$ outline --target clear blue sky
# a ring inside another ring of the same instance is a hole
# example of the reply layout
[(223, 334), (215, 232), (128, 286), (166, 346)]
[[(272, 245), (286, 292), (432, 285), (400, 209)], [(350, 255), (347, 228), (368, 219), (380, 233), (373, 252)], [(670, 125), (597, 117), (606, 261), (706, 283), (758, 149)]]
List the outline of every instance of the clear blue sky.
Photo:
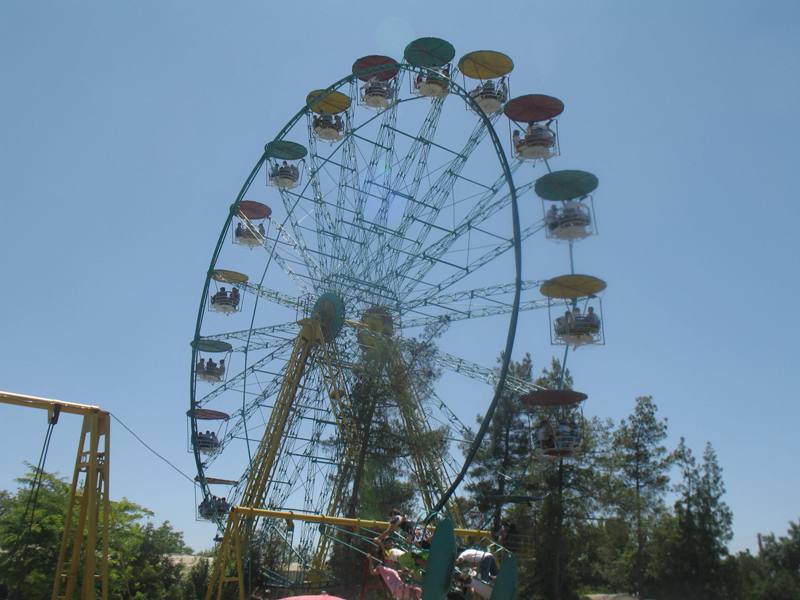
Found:
[[(577, 388), (591, 394), (585, 412), (619, 419), (631, 410), (636, 395), (652, 394), (670, 424), (671, 444), (683, 435), (698, 454), (708, 439), (718, 451), (735, 517), (733, 549), (754, 546), (756, 532), (781, 531), (798, 516), (798, 376), (796, 345), (800, 332), (793, 302), (798, 292), (797, 111), (800, 104), (800, 5), (794, 2), (502, 2), (483, 12), (465, 3), (286, 2), (115, 2), (7, 0), (0, 5), (0, 63), (4, 79), (0, 102), (0, 253), (5, 290), (0, 299), (0, 389), (99, 404), (115, 413), (192, 476), (194, 472), (186, 441), (189, 346), (205, 271), (228, 207), (262, 148), (302, 102), (307, 92), (345, 76), (354, 58), (377, 51), (400, 57), (407, 41), (429, 34), (451, 40), (459, 55), (473, 49), (498, 49), (514, 57), (513, 93), (549, 93), (565, 100), (559, 168), (583, 168), (597, 173), (602, 183), (595, 198), (601, 235), (577, 248), (579, 269), (602, 276), (610, 283), (604, 302), (608, 346), (578, 351), (570, 361)], [(112, 493), (145, 504), (180, 528), (195, 549), (209, 546), (212, 526), (194, 522), (193, 486), (143, 450), (123, 429), (114, 427)], [(0, 487), (8, 489), (27, 461), (36, 462), (45, 430), (45, 415), (0, 405)], [(79, 423), (65, 415), (55, 432), (48, 467), (67, 474), (74, 456)], [(540, 368), (552, 354), (543, 320), (522, 320), (515, 356), (529, 349)], [(529, 265), (550, 258), (549, 254), (526, 256)], [(565, 269), (563, 264), (539, 270), (553, 274)]]

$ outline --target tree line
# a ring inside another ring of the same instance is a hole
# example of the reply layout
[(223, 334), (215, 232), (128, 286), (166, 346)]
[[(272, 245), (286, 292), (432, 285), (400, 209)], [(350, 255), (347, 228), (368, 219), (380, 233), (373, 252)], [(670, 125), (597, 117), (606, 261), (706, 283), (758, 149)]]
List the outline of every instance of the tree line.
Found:
[[(183, 535), (167, 522), (157, 525), (152, 522), (153, 512), (124, 498), (111, 503), (109, 551), (110, 599), (115, 600), (197, 600), (201, 598), (208, 575), (208, 561), (203, 559), (188, 569), (170, 555), (191, 554), (192, 550), (184, 544)], [(69, 493), (69, 484), (52, 474), (42, 472), (40, 485), (34, 499), (31, 492), (36, 469), (32, 469), (17, 481), (20, 487), (13, 491), (0, 491), (0, 600), (45, 600), (51, 597), (56, 558), (59, 551)]]
[[(535, 422), (551, 409), (539, 407), (533, 415), (517, 393), (503, 393), (491, 424), (470, 471), (466, 507), (474, 525), (498, 527), (502, 519), (513, 524), (514, 533), (507, 542), (520, 560), (520, 598), (535, 600), (575, 600), (589, 593), (626, 593), (656, 600), (786, 600), (800, 598), (800, 524), (791, 522), (786, 537), (764, 536), (758, 553), (729, 553), (727, 545), (732, 537), (732, 511), (726, 503), (722, 470), (712, 444), (708, 441), (701, 456), (696, 456), (682, 437), (674, 448), (667, 447), (668, 425), (651, 396), (636, 397), (630, 414), (616, 423), (609, 419), (587, 418), (573, 408), (582, 438), (574, 457), (547, 458), (536, 447)], [(512, 362), (510, 374), (548, 388), (571, 388), (574, 380), (556, 359), (534, 379), (531, 356), (526, 354), (520, 362)]]
[[(497, 530), (503, 521), (514, 524), (506, 545), (519, 557), (520, 600), (575, 600), (590, 593), (627, 593), (651, 600), (791, 600), (800, 599), (800, 523), (790, 523), (786, 535), (760, 536), (758, 552), (731, 554), (727, 546), (732, 536), (732, 512), (726, 503), (722, 470), (712, 445), (707, 443), (701, 456), (696, 456), (682, 437), (673, 448), (667, 447), (668, 425), (651, 396), (635, 398), (630, 414), (617, 422), (573, 413), (582, 435), (575, 457), (545, 458), (536, 447), (535, 427), (542, 414), (531, 413), (517, 393), (502, 394), (488, 431), (471, 466), (468, 483), (460, 490), (461, 511), (472, 526)], [(391, 398), (401, 395), (402, 376), (372, 378), (366, 369), (358, 382), (363, 414), (358, 421), (363, 433), (357, 482), (345, 504), (348, 514), (382, 520), (393, 506), (417, 513), (419, 487), (409, 458), (413, 445), (425, 444), (432, 453), (444, 454), (454, 433), (443, 426), (411, 439), (405, 433), (402, 411)], [(170, 555), (191, 553), (180, 534), (167, 522), (155, 526), (150, 510), (124, 499), (112, 503), (110, 551), (111, 599), (116, 600), (201, 600), (208, 581), (208, 560), (201, 559), (188, 569)], [(31, 501), (32, 471), (20, 480), (16, 491), (0, 491), (0, 600), (36, 600), (49, 598), (69, 490), (66, 481), (45, 473), (33, 507)], [(329, 565), (340, 581), (341, 596), (355, 598), (363, 583), (363, 542), (346, 535), (334, 546)], [(572, 375), (555, 359), (534, 378), (532, 358), (528, 355), (511, 364), (510, 374), (548, 388), (573, 387)], [(428, 356), (418, 348), (414, 359), (422, 363), (425, 384), (438, 376)], [(266, 565), (266, 554), (254, 561)]]

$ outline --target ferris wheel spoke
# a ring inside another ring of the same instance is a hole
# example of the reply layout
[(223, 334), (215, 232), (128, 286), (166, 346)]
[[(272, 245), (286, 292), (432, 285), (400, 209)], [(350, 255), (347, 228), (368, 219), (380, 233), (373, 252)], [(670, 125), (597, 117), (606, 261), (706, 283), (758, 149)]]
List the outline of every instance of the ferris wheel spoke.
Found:
[[(252, 419), (258, 410), (264, 406), (268, 399), (276, 394), (280, 387), (284, 375), (283, 370), (275, 375), (271, 380), (261, 387), (259, 393), (240, 410), (235, 413), (235, 419), (228, 426), (225, 435), (220, 438), (220, 450), (213, 457), (218, 456), (228, 445), (236, 440), (241, 438), (243, 430)], [(252, 430), (256, 432), (257, 428)]]
[[(416, 135), (411, 135), (397, 128), (393, 128), (394, 132), (409, 137), (414, 141), (402, 161), (391, 185), (386, 187), (375, 220), (379, 233), (374, 243), (377, 247), (373, 249), (379, 253), (378, 265), (384, 264), (383, 257), (387, 245), (385, 241), (387, 233), (392, 233), (391, 229), (387, 228), (388, 213), (394, 196), (398, 196), (412, 201), (418, 193), (427, 164), (429, 155), (433, 142), (444, 104), (444, 98), (438, 98), (432, 102), (428, 112)], [(404, 184), (409, 171), (416, 162), (416, 167), (410, 184)]]
[(295, 235), (292, 235), (285, 227), (280, 224), (276, 224), (275, 226), (279, 234), (283, 239), (295, 252), (302, 260), (309, 274), (317, 280), (321, 277), (322, 271), (316, 259), (312, 257), (305, 242), (302, 237), (302, 230), (294, 210), (296, 203), (291, 207), (287, 205), (286, 198), (290, 196), (290, 193), (282, 190), (281, 193), (287, 213)]
[[(500, 284), (472, 289), (461, 290), (447, 294), (443, 294), (426, 297), (418, 297), (413, 301), (404, 303), (404, 308), (408, 310), (421, 306), (431, 305), (443, 307), (447, 306), (455, 302), (481, 300), (493, 300), (499, 296), (507, 296), (514, 293), (517, 286), (513, 283)], [(521, 291), (538, 288), (542, 282), (533, 280), (525, 280), (521, 282)]]
[[(363, 183), (356, 194), (354, 205), (354, 212), (357, 221), (364, 213), (370, 189), (369, 183), (377, 178), (376, 170), (382, 159), (391, 164), (392, 147), (387, 142), (394, 139), (394, 134), (392, 130), (396, 123), (397, 117), (397, 103), (393, 103), (389, 108), (383, 111), (378, 133), (375, 141), (354, 132), (350, 136), (372, 145), (372, 151), (363, 176)], [(348, 250), (353, 251), (359, 258), (355, 260), (360, 263), (364, 261), (365, 248), (368, 244), (368, 237), (364, 228), (359, 228), (354, 232), (353, 238), (358, 240), (362, 243)]]
[[(417, 378), (408, 375), (414, 370), (412, 366), (418, 357), (418, 353), (430, 354), (432, 349), (430, 345), (413, 340), (406, 340), (405, 346), (393, 346), (398, 349), (403, 348), (409, 353), (407, 358), (401, 350), (394, 353), (396, 367), (391, 370), (394, 379), (393, 388), (402, 391), (396, 395), (398, 409), (403, 423), (411, 456), (411, 466), (419, 485), (425, 507), (429, 510), (433, 505), (435, 496), (441, 496), (450, 484), (446, 469), (433, 441), (432, 436), (434, 432), (430, 426), (423, 401), (424, 390), (417, 389)], [(449, 507), (455, 516), (459, 514), (459, 508), (454, 505)]]
[[(514, 246), (514, 240), (510, 239), (495, 246), (472, 261), (461, 270), (454, 273), (436, 284), (431, 284), (430, 289), (440, 292), (448, 288), (486, 265), (512, 249)], [(537, 221), (521, 231), (520, 242), (524, 241), (544, 228), (544, 221)], [(413, 281), (420, 282), (421, 278), (415, 278)]]
[[(323, 195), (322, 189), (318, 177), (319, 172), (322, 167), (317, 160), (317, 139), (312, 124), (312, 113), (307, 114), (309, 153), (309, 168), (310, 173), (309, 177), (312, 187), (314, 202), (313, 201), (317, 229), (324, 228), (332, 230), (334, 226), (332, 218), (327, 209), (326, 204), (322, 201)], [(317, 235), (317, 248), (322, 256), (321, 260), (326, 267), (326, 272), (330, 268), (324, 256), (328, 255), (327, 237)]]
[(221, 384), (197, 400), (196, 403), (197, 407), (202, 407), (228, 390), (242, 390), (248, 376), (257, 372), (272, 361), (280, 358), (284, 358), (284, 354), (291, 343), (291, 340), (280, 346), (269, 354), (261, 358), (238, 373), (228, 378)]
[[(409, 202), (397, 228), (399, 234), (403, 237), (416, 222), (421, 225), (417, 234), (415, 241), (409, 251), (415, 252), (422, 248), (425, 240), (431, 231), (439, 213), (452, 192), (457, 176), (464, 167), (472, 153), (487, 133), (487, 129), (483, 120), (479, 120), (462, 148), (456, 155), (428, 189), (421, 199)], [(388, 272), (395, 272), (399, 256), (398, 252), (394, 252), (389, 261), (387, 268)]]
[[(245, 330), (234, 331), (207, 335), (203, 339), (226, 341), (230, 342), (234, 340), (244, 342), (252, 342), (248, 349), (266, 349), (279, 347), (283, 347), (288, 343), (292, 343), (299, 329), (296, 322), (293, 321), (285, 323)], [(292, 334), (289, 338), (279, 335), (280, 334)], [(247, 347), (235, 349), (238, 351), (244, 351)]]
[[(443, 322), (452, 322), (456, 321), (509, 314), (512, 310), (512, 306), (508, 303), (483, 306), (474, 306), (461, 310), (455, 309), (434, 314), (423, 314), (410, 318), (405, 318), (402, 323), (404, 328), (420, 328)], [(546, 300), (536, 299), (520, 302), (519, 308), (521, 312), (546, 308), (548, 304)], [(411, 311), (417, 313), (419, 311)]]
[(301, 304), (301, 299), (258, 285), (247, 282), (240, 286), (246, 291), (277, 304), (293, 309), (297, 309)]
[[(441, 367), (446, 368), (452, 372), (459, 373), (476, 380), (482, 381), (496, 387), (499, 380), (499, 374), (495, 369), (489, 368), (467, 360), (439, 350), (434, 355), (434, 359)], [(516, 393), (527, 393), (539, 389), (544, 389), (531, 382), (515, 377), (511, 375), (507, 375), (505, 385), (506, 389)]]
[(345, 226), (344, 220), (347, 208), (348, 192), (348, 187), (356, 186), (358, 181), (358, 162), (354, 139), (350, 136), (346, 136), (342, 148), (339, 181), (337, 186), (334, 229), (329, 233), (334, 235), (334, 247), (336, 251), (336, 255), (341, 257), (349, 256), (349, 250), (356, 242), (351, 238), (352, 234), (351, 228)]
[[(413, 273), (414, 277), (410, 281), (406, 291), (410, 293), (415, 285), (415, 281), (423, 279), (436, 264), (450, 251), (457, 241), (462, 239), (474, 228), (478, 227), (510, 204), (512, 195), (508, 192), (498, 197), (498, 193), (505, 184), (505, 177), (499, 177), (488, 190), (480, 195), (478, 200), (462, 220), (449, 231), (431, 244), (421, 249), (415, 254), (411, 254), (397, 270), (398, 274), (406, 275)], [(517, 195), (521, 195), (533, 187), (533, 182), (515, 188)], [(517, 161), (511, 165), (512, 174), (520, 166), (521, 162)]]

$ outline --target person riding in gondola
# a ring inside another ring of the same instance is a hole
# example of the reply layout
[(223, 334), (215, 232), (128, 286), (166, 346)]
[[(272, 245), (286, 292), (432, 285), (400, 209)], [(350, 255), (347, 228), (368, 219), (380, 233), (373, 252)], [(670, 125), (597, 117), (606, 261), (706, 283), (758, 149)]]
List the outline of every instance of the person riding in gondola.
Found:
[(380, 534), (375, 540), (379, 544), (395, 531), (399, 529), (403, 534), (403, 536), (409, 544), (413, 539), (414, 529), (414, 523), (401, 511), (393, 507), (390, 512), (390, 517), (389, 524), (385, 531)]
[(382, 565), (376, 565), (374, 557), (370, 554), (368, 558), (369, 572), (380, 577), (384, 582), (392, 597), (396, 600), (420, 600), (422, 595), (422, 589), (418, 586), (406, 583), (402, 579), (398, 571), (389, 567)]

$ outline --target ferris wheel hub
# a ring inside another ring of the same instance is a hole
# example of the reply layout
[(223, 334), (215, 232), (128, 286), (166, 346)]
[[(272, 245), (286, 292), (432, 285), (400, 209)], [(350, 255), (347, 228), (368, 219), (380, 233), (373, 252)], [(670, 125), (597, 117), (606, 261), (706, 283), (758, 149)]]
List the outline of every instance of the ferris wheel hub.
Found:
[(325, 292), (316, 301), (312, 310), (312, 315), (316, 316), (320, 321), (323, 337), (326, 343), (334, 340), (341, 330), (344, 323), (345, 310), (344, 309), (344, 300), (338, 294), (331, 292)]

